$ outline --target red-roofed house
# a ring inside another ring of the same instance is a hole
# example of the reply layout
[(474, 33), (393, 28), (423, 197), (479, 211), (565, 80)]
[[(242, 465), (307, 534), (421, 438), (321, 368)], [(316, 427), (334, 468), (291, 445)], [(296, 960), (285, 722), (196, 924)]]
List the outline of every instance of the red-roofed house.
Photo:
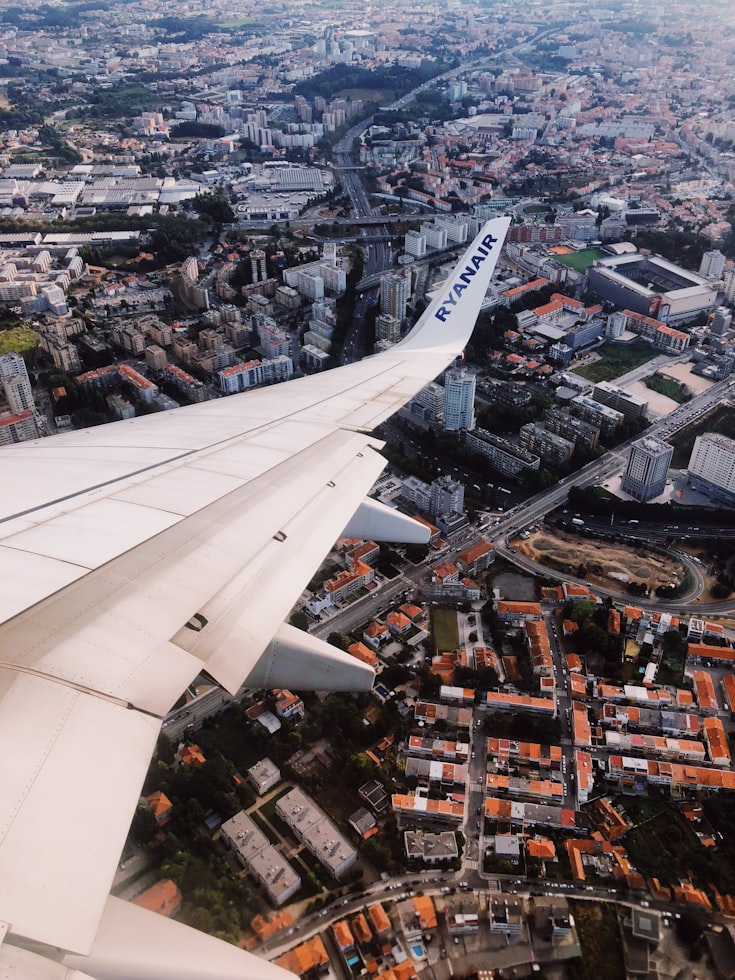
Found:
[(164, 827), (170, 820), (173, 807), (171, 802), (165, 794), (159, 790), (147, 796), (146, 799), (151, 807), (157, 823), (159, 827)]
[(181, 905), (183, 898), (182, 894), (174, 882), (170, 879), (164, 879), (157, 882), (133, 899), (133, 904), (153, 912), (169, 917), (175, 914)]
[(376, 649), (381, 643), (390, 638), (390, 632), (386, 625), (377, 621), (372, 621), (363, 632), (363, 641)]

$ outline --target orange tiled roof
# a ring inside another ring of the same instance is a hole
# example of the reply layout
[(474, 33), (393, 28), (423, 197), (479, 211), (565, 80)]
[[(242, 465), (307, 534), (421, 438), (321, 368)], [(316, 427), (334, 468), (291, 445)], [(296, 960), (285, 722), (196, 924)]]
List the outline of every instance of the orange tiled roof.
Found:
[(152, 886), (133, 899), (133, 903), (150, 911), (167, 916), (173, 915), (181, 905), (183, 898), (181, 893), (175, 883), (170, 879), (164, 879), (157, 882)]
[(376, 666), (378, 662), (378, 658), (374, 651), (370, 649), (367, 645), (359, 641), (349, 645), (347, 652), (352, 656), (371, 666)]
[(333, 924), (332, 928), (334, 933), (335, 938), (339, 946), (343, 949), (354, 945), (354, 938), (348, 923), (346, 920), (341, 920)]
[(299, 976), (309, 971), (329, 964), (329, 958), (321, 937), (317, 935), (284, 954), (276, 960), (276, 965)]
[(352, 918), (352, 929), (353, 933), (357, 938), (360, 943), (369, 943), (372, 939), (372, 933), (367, 922), (366, 916), (362, 912)]
[(190, 745), (183, 748), (180, 753), (180, 760), (183, 765), (194, 765), (199, 766), (204, 764), (206, 760), (199, 746), (197, 745)]
[(293, 923), (293, 919), (290, 913), (284, 911), (275, 913), (267, 920), (262, 914), (256, 915), (251, 921), (250, 926), (253, 931), (261, 941), (281, 930), (290, 927)]
[(160, 823), (162, 819), (169, 815), (172, 808), (172, 803), (162, 791), (156, 791), (145, 798), (150, 805), (157, 820)]
[(368, 912), (374, 929), (377, 934), (391, 930), (391, 923), (381, 903), (377, 903), (369, 907)]
[(418, 896), (413, 898), (413, 902), (416, 914), (420, 921), (422, 929), (433, 929), (437, 927), (436, 911), (432, 897), (426, 896)]
[(528, 856), (535, 859), (552, 861), (556, 861), (556, 849), (553, 841), (546, 838), (541, 837), (537, 838), (529, 838), (526, 845)]

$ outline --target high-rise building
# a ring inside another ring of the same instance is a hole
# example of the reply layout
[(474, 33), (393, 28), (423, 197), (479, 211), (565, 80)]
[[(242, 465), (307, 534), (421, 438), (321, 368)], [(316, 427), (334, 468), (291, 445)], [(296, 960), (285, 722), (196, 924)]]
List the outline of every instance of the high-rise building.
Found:
[(464, 497), (465, 489), (463, 484), (452, 477), (445, 475), (436, 479), (432, 482), (430, 490), (429, 513), (434, 517), (445, 514), (462, 512), (464, 508)]
[(725, 257), (723, 253), (718, 250), (712, 250), (704, 253), (700, 265), (699, 273), (704, 276), (712, 278), (717, 278), (721, 277), (725, 266)]
[(724, 271), (723, 275), (724, 293), (724, 297), (727, 302), (732, 303), (735, 301), (735, 267), (729, 265)]
[(626, 469), (621, 481), (621, 489), (643, 503), (660, 495), (665, 488), (668, 469), (673, 455), (673, 447), (653, 436), (645, 436), (631, 445)]
[(714, 433), (705, 433), (696, 437), (688, 467), (689, 481), (693, 487), (729, 504), (735, 503), (735, 441), (723, 435)]
[(416, 258), (421, 258), (425, 256), (427, 247), (426, 236), (415, 230), (408, 230), (405, 236), (405, 250), (407, 254)]
[(266, 256), (264, 251), (260, 250), (254, 250), (251, 254), (251, 271), (253, 283), (264, 282), (267, 278)]
[(449, 431), (468, 430), (474, 428), (475, 423), (474, 410), (474, 404), (476, 381), (476, 375), (464, 369), (446, 372), (444, 387), (444, 428)]
[(725, 335), (729, 331), (731, 326), (732, 314), (726, 307), (717, 307), (713, 314), (710, 326), (710, 331), (712, 335), (720, 337)]
[(380, 290), (380, 312), (401, 321), (405, 318), (408, 294), (406, 277), (402, 275), (389, 275), (382, 278)]
[(23, 358), (15, 352), (0, 356), (0, 377), (9, 405), (13, 413), (21, 413), (25, 411), (35, 412), (32, 387)]

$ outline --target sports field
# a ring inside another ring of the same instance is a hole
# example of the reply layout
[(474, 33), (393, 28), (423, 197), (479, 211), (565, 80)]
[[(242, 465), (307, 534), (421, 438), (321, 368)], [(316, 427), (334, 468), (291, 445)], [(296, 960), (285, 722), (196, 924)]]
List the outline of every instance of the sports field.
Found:
[(595, 259), (603, 257), (604, 253), (597, 249), (591, 248), (556, 256), (556, 260), (560, 263), (570, 268), (579, 273), (583, 273), (592, 263)]

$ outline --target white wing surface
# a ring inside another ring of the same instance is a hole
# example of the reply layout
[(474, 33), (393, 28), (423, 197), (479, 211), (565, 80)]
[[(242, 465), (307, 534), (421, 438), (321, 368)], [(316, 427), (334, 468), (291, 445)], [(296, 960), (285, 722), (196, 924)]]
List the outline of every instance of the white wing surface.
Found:
[(407, 520), (383, 519), (377, 508), (359, 508), (385, 462), (369, 434), (460, 354), (471, 333), (509, 223), (504, 218), (488, 222), (407, 339), (384, 354), (321, 375), (165, 413), (6, 448), (0, 455), (0, 576), (0, 744), (13, 748), (0, 757), (0, 920), (10, 924), (9, 936), (87, 955), (93, 948), (110, 884), (162, 718), (186, 686), (204, 668), (232, 693), (250, 676), (259, 683), (300, 688), (369, 689), (373, 672), (355, 660), (281, 624), (312, 574), (353, 515), (405, 540)]

